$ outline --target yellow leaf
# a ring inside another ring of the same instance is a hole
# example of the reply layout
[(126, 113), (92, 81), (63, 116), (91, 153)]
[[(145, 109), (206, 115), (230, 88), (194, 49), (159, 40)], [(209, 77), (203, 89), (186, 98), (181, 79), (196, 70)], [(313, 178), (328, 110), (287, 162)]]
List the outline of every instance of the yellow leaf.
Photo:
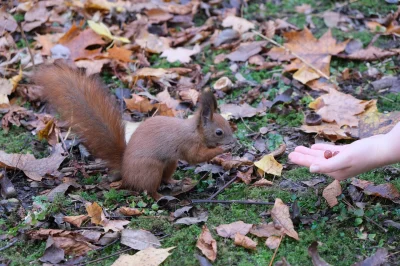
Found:
[(19, 75), (16, 75), (9, 79), (13, 87), (12, 92), (14, 92), (19, 82), (21, 81), (22, 77), (22, 69), (20, 66), (20, 70), (18, 74)]
[(172, 254), (168, 252), (175, 247), (172, 247), (164, 249), (156, 249), (152, 247), (148, 248), (140, 251), (133, 255), (129, 255), (123, 254), (111, 265), (114, 266), (138, 265), (145, 266), (156, 266), (161, 264), (167, 257), (171, 255)]
[(283, 167), (280, 163), (277, 162), (271, 154), (267, 155), (265, 155), (262, 159), (254, 163), (254, 165), (264, 172), (270, 174), (281, 176), (281, 174)]
[(112, 34), (106, 25), (102, 23), (97, 23), (91, 20), (88, 20), (88, 24), (91, 29), (101, 36), (109, 40), (115, 40), (120, 41), (126, 43), (130, 43), (129, 39), (122, 37), (117, 37), (112, 35)]

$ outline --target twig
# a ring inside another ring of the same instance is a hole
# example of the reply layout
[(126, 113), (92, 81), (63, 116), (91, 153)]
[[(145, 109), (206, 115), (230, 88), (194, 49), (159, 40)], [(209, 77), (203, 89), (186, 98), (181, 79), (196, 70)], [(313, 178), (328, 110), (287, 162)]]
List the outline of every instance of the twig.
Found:
[(0, 251), (2, 251), (10, 247), (15, 244), (18, 240), (15, 238), (15, 239), (5, 246), (0, 248)]
[(252, 132), (256, 132), (250, 128), (245, 122), (242, 117), (240, 117), (242, 121), (246, 128)]
[[(98, 164), (87, 165), (81, 166), (86, 170), (104, 170), (106, 169), (106, 165), (102, 163)], [(74, 167), (65, 167), (60, 170), (61, 173), (71, 172), (77, 169)]]
[(214, 198), (219, 194), (227, 187), (235, 181), (236, 181), (238, 177), (237, 176), (233, 178), (229, 181), (216, 192), (209, 197), (208, 200), (212, 200)]
[(24, 32), (22, 28), (21, 23), (18, 23), (18, 26), (21, 32), (22, 37), (24, 40), (26, 44), (28, 51), (28, 52), (30, 55), (33, 67), (34, 66), (35, 66), (34, 58), (31, 50), (29, 46), (29, 43)]
[(126, 249), (119, 251), (104, 257), (94, 260), (91, 261), (78, 264), (80, 266), (82, 266), (90, 264), (97, 262), (102, 261), (106, 259), (120, 254), (130, 250), (133, 250), (133, 248), (126, 248)]
[(391, 99), (381, 95), (378, 96), (384, 99), (393, 103), (395, 102), (395, 101)]
[(193, 204), (211, 203), (230, 204), (235, 204), (233, 203), (242, 204), (246, 204), (263, 205), (274, 205), (274, 203), (272, 202), (262, 202), (254, 201), (236, 200), (218, 200), (200, 199), (192, 199), (191, 202)]
[(258, 31), (252, 30), (252, 32), (256, 34), (262, 38), (283, 49), (287, 52), (291, 54), (300, 60), (307, 66), (315, 71), (321, 76), (333, 83), (336, 84), (332, 79), (320, 70), (315, 67), (309, 63), (306, 59), (296, 53), (292, 51), (286, 47), (267, 37)]
[(274, 260), (278, 250), (283, 239), (283, 235), (281, 235), (280, 241), (277, 248), (276, 248), (272, 258), (271, 259), (269, 266), (271, 266)]

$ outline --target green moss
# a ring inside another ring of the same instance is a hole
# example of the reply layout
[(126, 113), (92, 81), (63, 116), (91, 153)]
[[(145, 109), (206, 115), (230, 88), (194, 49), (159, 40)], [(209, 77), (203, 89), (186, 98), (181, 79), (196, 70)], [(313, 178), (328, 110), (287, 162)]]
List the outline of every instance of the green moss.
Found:
[(20, 22), (24, 21), (24, 14), (18, 13), (13, 16), (16, 21), (16, 22)]
[(264, 117), (268, 120), (272, 120), (278, 124), (284, 126), (294, 127), (298, 127), (302, 125), (303, 123), (304, 117), (303, 113), (294, 111), (295, 110), (291, 110), (288, 114), (281, 114), (269, 113)]
[(385, 3), (387, 2), (382, 2), (378, 4), (376, 0), (359, 0), (349, 4), (349, 7), (352, 9), (358, 10), (366, 16), (375, 15), (385, 16), (387, 14), (391, 12), (395, 12), (397, 9), (397, 5), (391, 4)]
[(336, 28), (333, 28), (332, 30), (332, 34), (335, 39), (337, 39), (337, 41), (344, 41), (348, 39), (357, 39), (361, 41), (363, 43), (364, 47), (371, 42), (372, 39), (375, 35), (375, 33), (371, 33), (371, 32), (367, 30), (359, 31), (354, 31), (344, 32)]
[[(11, 266), (28, 265), (42, 265), (42, 263), (38, 260), (43, 254), (45, 250), (46, 244), (45, 240), (41, 242), (27, 241), (18, 241), (13, 246), (1, 252), (2, 257), (11, 261)], [(6, 241), (0, 241), (0, 247), (7, 245)]]
[(378, 110), (381, 112), (387, 112), (400, 111), (400, 94), (398, 93), (390, 93), (392, 94), (380, 95), (382, 96), (378, 98)]

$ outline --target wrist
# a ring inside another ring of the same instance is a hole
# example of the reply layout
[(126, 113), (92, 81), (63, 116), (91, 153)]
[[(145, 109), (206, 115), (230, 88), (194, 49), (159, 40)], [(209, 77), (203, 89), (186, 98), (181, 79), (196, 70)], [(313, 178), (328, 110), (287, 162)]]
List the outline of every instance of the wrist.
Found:
[(384, 147), (384, 152), (383, 156), (385, 161), (385, 165), (393, 164), (396, 163), (400, 162), (400, 123), (398, 123), (391, 131), (383, 135), (382, 134), (382, 139), (380, 144)]

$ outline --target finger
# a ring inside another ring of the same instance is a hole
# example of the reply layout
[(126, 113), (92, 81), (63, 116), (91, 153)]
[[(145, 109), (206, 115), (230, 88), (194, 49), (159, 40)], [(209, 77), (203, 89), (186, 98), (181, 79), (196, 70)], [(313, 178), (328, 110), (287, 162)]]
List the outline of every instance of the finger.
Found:
[(324, 151), (320, 150), (314, 150), (303, 146), (299, 146), (295, 148), (295, 152), (299, 152), (300, 153), (317, 157), (324, 157)]
[(296, 164), (303, 166), (309, 167), (313, 164), (321, 164), (325, 159), (320, 158), (310, 155), (306, 155), (302, 153), (294, 152), (293, 152), (289, 154), (289, 157), (290, 161)]
[(316, 162), (314, 163), (310, 166), (310, 172), (313, 173), (330, 173), (345, 169), (346, 168), (350, 167), (352, 162), (351, 161), (348, 157), (340, 153), (339, 154), (329, 159), (324, 160), (323, 162), (321, 159), (319, 163)]
[(322, 144), (315, 144), (311, 146), (311, 149), (314, 150), (319, 150), (326, 151), (324, 150), (338, 151), (342, 151), (346, 145), (341, 146), (328, 144), (324, 144), (320, 143)]

